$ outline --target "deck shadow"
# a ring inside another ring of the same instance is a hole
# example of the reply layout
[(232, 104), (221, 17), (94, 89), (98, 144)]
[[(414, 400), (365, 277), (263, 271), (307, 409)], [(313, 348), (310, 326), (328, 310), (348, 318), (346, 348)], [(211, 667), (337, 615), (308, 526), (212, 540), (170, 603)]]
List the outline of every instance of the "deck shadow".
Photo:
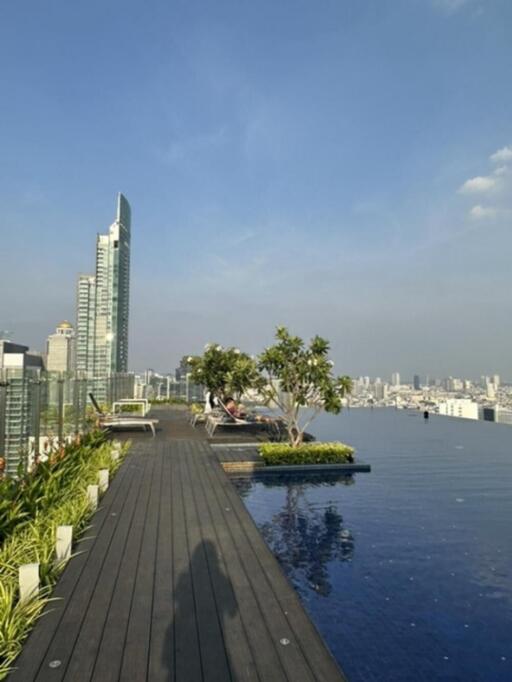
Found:
[(188, 565), (180, 574), (175, 582), (174, 601), (174, 616), (168, 627), (165, 639), (165, 648), (162, 652), (162, 668), (167, 671), (169, 679), (205, 679), (211, 675), (218, 679), (232, 680), (232, 676), (226, 653), (224, 638), (224, 630), (238, 613), (238, 608), (231, 580), (227, 577), (219, 560), (215, 545), (210, 540), (202, 540), (194, 549)]

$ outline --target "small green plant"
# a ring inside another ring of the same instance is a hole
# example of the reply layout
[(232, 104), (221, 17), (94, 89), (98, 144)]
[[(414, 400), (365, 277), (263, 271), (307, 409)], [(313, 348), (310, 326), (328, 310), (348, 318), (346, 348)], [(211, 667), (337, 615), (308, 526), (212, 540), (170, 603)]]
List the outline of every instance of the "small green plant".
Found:
[(189, 403), (185, 398), (171, 397), (169, 398), (154, 398), (150, 400), (150, 404), (155, 405), (162, 405), (166, 404), (171, 405), (186, 405)]
[(34, 518), (37, 513), (43, 513), (57, 505), (67, 492), (68, 485), (81, 475), (92, 452), (96, 452), (105, 441), (105, 435), (100, 431), (84, 437), (81, 443), (69, 444), (53, 452), (46, 461), (42, 462), (29, 471), (21, 465), (18, 474), (18, 478), (0, 478), (0, 545), (16, 528), (25, 524)]
[(39, 615), (48, 599), (48, 590), (42, 590), (39, 597), (24, 603), (20, 603), (17, 598), (15, 585), (1, 581), (0, 586), (0, 679), (4, 679), (12, 669), (10, 663), (21, 653), (22, 643), (32, 625)]
[[(55, 562), (55, 543), (57, 526), (71, 524), (75, 541), (84, 531), (92, 512), (87, 495), (87, 485), (97, 483), (99, 469), (107, 468), (112, 476), (118, 468), (130, 445), (123, 446), (120, 459), (112, 460), (111, 445), (105, 442), (103, 437), (97, 434), (85, 438), (82, 443), (67, 446), (52, 454), (48, 461), (39, 463), (31, 472), (21, 472), (18, 480), (1, 480), (1, 494), (7, 494), (17, 513), (7, 513), (6, 505), (0, 502), (0, 529), (2, 533), (2, 541), (0, 547), (0, 681), (8, 674), (16, 657), (20, 653), (23, 641), (49, 599), (50, 592), (64, 566)], [(18, 574), (19, 566), (26, 563), (38, 563), (42, 588), (37, 599), (21, 604), (18, 597)]]
[(319, 464), (344, 463), (352, 463), (354, 460), (354, 448), (348, 445), (337, 442), (329, 442), (327, 443), (304, 443), (296, 447), (286, 443), (266, 443), (261, 445), (259, 450), (266, 466), (279, 465), (296, 465)]
[(141, 404), (133, 404), (127, 403), (120, 405), (121, 409), (119, 411), (120, 414), (127, 413), (137, 413), (141, 411)]

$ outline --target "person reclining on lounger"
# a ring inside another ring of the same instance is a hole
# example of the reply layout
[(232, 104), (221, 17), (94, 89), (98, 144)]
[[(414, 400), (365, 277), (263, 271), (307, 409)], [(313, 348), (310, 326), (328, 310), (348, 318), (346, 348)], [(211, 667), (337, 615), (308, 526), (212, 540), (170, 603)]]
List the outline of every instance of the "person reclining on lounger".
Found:
[(250, 422), (255, 422), (269, 424), (275, 424), (281, 421), (281, 417), (273, 417), (266, 415), (252, 414), (247, 412), (242, 404), (238, 405), (232, 397), (226, 398), (225, 407), (227, 412), (234, 418), (239, 419), (243, 419)]
[(234, 399), (231, 397), (227, 397), (225, 403), (225, 407), (227, 411), (232, 417), (240, 419), (244, 419), (248, 416), (242, 405), (238, 406)]

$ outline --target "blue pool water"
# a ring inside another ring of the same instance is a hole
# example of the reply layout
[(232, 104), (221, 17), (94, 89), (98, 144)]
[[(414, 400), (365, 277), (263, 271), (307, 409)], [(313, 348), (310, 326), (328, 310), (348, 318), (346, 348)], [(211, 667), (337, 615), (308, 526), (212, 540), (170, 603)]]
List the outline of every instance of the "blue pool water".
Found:
[(341, 440), (356, 446), (358, 459), (372, 464), (372, 473), (359, 473), (350, 478), (315, 475), (242, 478), (234, 480), (247, 507), (338, 662), (351, 682), (437, 680), (491, 682), (512, 682), (512, 427), (436, 416), (425, 422), (418, 412), (364, 409), (347, 411), (338, 416), (322, 415), (310, 430), (321, 440)]

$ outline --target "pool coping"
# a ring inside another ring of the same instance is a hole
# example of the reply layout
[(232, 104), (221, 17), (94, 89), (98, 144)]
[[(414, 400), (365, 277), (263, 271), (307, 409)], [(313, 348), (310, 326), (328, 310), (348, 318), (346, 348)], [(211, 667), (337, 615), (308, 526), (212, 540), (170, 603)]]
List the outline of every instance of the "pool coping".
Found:
[(283, 465), (265, 466), (263, 462), (245, 461), (227, 461), (221, 463), (222, 468), (228, 473), (256, 473), (260, 474), (305, 473), (330, 472), (365, 473), (371, 472), (371, 465), (362, 462), (358, 463), (328, 464), (288, 465)]

